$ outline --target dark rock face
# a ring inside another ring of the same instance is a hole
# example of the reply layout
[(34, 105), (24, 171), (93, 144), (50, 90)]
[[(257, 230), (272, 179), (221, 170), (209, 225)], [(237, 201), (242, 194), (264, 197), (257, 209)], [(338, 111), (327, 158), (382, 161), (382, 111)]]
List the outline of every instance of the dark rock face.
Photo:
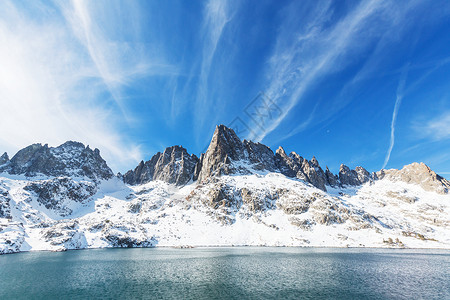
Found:
[(173, 146), (165, 149), (163, 153), (159, 152), (148, 161), (144, 163), (143, 161), (133, 170), (128, 171), (123, 177), (125, 183), (132, 184), (132, 185), (145, 183), (154, 180), (160, 180), (178, 185), (183, 185), (188, 183), (193, 177), (195, 168), (199, 160), (195, 155), (189, 155), (184, 147), (178, 146)]
[(276, 165), (273, 151), (267, 146), (260, 143), (255, 143), (251, 141), (244, 140), (243, 142), (245, 149), (246, 154), (250, 163), (252, 164), (252, 168), (257, 170), (279, 171)]
[(359, 183), (362, 184), (370, 181), (373, 179), (370, 173), (364, 168), (360, 166), (357, 166), (355, 169)]
[(1, 157), (0, 155), (0, 165), (2, 165), (8, 162), (9, 161), (9, 157), (7, 153), (5, 151), (4, 153)]
[(339, 174), (339, 180), (341, 184), (341, 185), (356, 186), (360, 185), (369, 181), (373, 179), (370, 173), (362, 167), (356, 167), (355, 170), (351, 170), (347, 165), (341, 164)]
[(69, 216), (72, 212), (70, 206), (71, 202), (83, 203), (85, 201), (96, 193), (97, 189), (96, 184), (89, 182), (77, 182), (67, 177), (59, 177), (50, 180), (36, 181), (32, 182), (23, 188), (26, 190), (35, 193), (38, 202), (46, 207), (46, 208), (54, 211), (61, 216)]
[(318, 161), (313, 157), (314, 158), (310, 161), (303, 159), (302, 167), (302, 171), (305, 175), (306, 177), (306, 181), (310, 183), (316, 187), (322, 190), (326, 191), (325, 184), (327, 183), (326, 181), (326, 177), (324, 172), (319, 165)]
[(352, 170), (347, 166), (343, 164), (341, 164), (339, 174), (339, 180), (342, 185), (347, 185), (354, 186), (359, 185), (358, 175), (355, 170)]
[(6, 164), (1, 167), (0, 171), (5, 171), (11, 174), (23, 174), (30, 177), (40, 174), (51, 176), (60, 176), (87, 177), (94, 180), (109, 179), (113, 177), (113, 173), (101, 156), (98, 149), (92, 150), (81, 143), (69, 141), (55, 148), (48, 147), (48, 145), (34, 144), (21, 150)]
[(305, 159), (293, 151), (288, 157), (283, 149), (280, 146), (276, 153), (275, 158), (276, 163), (281, 173), (289, 177), (295, 177), (310, 183), (320, 189), (326, 191), (325, 184), (331, 185), (328, 181), (325, 173), (320, 166), (319, 163), (314, 156), (311, 161)]
[(335, 187), (339, 185), (339, 180), (338, 176), (333, 174), (329, 169), (327, 166), (326, 169), (325, 174), (327, 182), (331, 187)]
[(153, 238), (149, 240), (141, 240), (133, 237), (127, 236), (123, 236), (111, 234), (105, 237), (105, 240), (109, 242), (109, 243), (112, 247), (127, 248), (132, 248), (139, 247), (146, 248), (155, 247), (157, 243), (157, 241)]
[(287, 155), (282, 147), (280, 146), (277, 150), (275, 154), (275, 162), (278, 168), (283, 175), (290, 177), (295, 177), (298, 171), (298, 165), (294, 162), (292, 158), (288, 156)]

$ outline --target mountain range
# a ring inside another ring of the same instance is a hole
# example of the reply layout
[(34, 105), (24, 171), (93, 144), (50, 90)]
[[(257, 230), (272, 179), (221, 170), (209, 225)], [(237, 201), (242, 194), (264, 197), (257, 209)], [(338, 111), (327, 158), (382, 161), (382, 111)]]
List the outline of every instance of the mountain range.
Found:
[(342, 163), (338, 174), (334, 174), (327, 168), (323, 169), (315, 157), (309, 160), (294, 152), (288, 154), (280, 147), (274, 152), (263, 144), (240, 139), (232, 129), (220, 124), (216, 129), (206, 152), (197, 157), (181, 146), (173, 146), (155, 154), (148, 162), (141, 161), (136, 168), (125, 173), (115, 175), (97, 149), (92, 150), (81, 143), (70, 141), (56, 147), (34, 144), (19, 151), (11, 158), (5, 153), (0, 157), (0, 253), (39, 250), (61, 250), (106, 247), (139, 247), (172, 246), (178, 247), (251, 245), (260, 246), (381, 247), (450, 248), (450, 182), (437, 174), (423, 163), (411, 163), (400, 170), (392, 169), (370, 173), (362, 167), (351, 169)]

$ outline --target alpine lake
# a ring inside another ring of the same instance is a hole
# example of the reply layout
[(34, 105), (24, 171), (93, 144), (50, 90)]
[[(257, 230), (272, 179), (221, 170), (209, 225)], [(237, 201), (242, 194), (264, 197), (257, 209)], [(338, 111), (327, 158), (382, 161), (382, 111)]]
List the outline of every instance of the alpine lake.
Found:
[(186, 249), (163, 248), (103, 249), (75, 250), (64, 252), (27, 252), (0, 256), (0, 299), (450, 299), (450, 250), (341, 248), (228, 247), (222, 248), (207, 247)]

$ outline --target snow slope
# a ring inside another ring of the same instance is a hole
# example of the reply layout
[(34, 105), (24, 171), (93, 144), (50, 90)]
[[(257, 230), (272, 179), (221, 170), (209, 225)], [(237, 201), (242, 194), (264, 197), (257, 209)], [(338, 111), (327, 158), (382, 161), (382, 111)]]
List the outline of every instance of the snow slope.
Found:
[(267, 246), (376, 247), (450, 248), (450, 195), (426, 191), (422, 187), (399, 181), (381, 180), (350, 188), (333, 188), (328, 186), (325, 192), (301, 180), (287, 177), (279, 173), (266, 172), (252, 175), (230, 175), (211, 178), (202, 183), (191, 183), (182, 187), (160, 181), (155, 181), (135, 186), (128, 186), (117, 178), (102, 181), (91, 189), (94, 183), (82, 178), (57, 178), (64, 185), (56, 188), (48, 182), (56, 178), (29, 178), (0, 174), (0, 253), (9, 253), (21, 251), (47, 250), (59, 251), (71, 249), (109, 247), (200, 246), (260, 245)]

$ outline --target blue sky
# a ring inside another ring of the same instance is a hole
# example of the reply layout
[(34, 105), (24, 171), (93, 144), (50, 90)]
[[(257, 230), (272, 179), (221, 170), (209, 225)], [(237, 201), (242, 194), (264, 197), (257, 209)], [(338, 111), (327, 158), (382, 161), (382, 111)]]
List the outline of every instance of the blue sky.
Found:
[(398, 168), (415, 161), (423, 161), (441, 175), (450, 178), (450, 5), (448, 1), (50, 1), (40, 2), (2, 1), (0, 8), (0, 102), (2, 109), (0, 132), (0, 148), (11, 155), (21, 148), (35, 142), (57, 145), (67, 140), (77, 140), (98, 148), (114, 170), (123, 172), (168, 146), (180, 144), (197, 155), (206, 148), (217, 123), (237, 128), (241, 137), (260, 141), (275, 150), (280, 145), (309, 159), (315, 154), (321, 164), (337, 172), (341, 163), (354, 167), (360, 164), (372, 172), (384, 168)]

